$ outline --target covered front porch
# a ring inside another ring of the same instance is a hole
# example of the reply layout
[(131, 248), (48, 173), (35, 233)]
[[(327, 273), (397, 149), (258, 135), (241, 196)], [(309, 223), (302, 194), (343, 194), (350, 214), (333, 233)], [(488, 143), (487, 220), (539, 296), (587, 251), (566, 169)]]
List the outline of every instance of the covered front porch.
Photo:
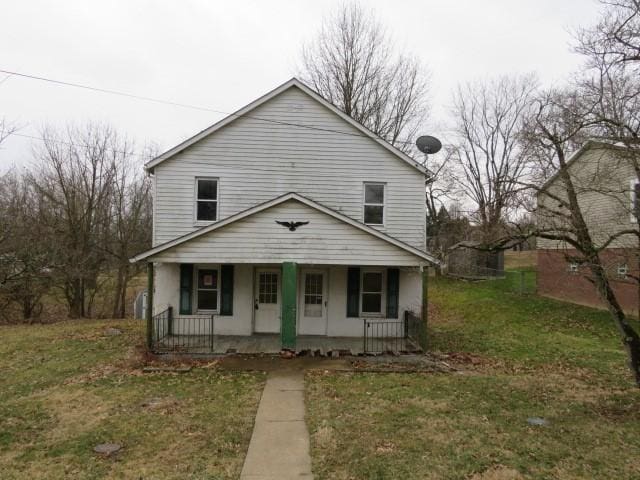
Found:
[(428, 253), (292, 192), (158, 246), (135, 257), (133, 261), (146, 261), (149, 269), (147, 342), (152, 351), (208, 350), (215, 353), (301, 351), (401, 352), (407, 350), (412, 329), (406, 323), (424, 325), (424, 267), (436, 261)]
[(285, 262), (279, 265), (213, 264), (149, 264), (149, 308), (154, 313), (147, 318), (148, 346), (153, 353), (228, 354), (278, 353), (283, 350), (310, 355), (348, 355), (417, 352), (422, 348), (426, 337), (422, 311), (425, 276), (419, 267), (318, 265), (298, 264), (294, 262)]

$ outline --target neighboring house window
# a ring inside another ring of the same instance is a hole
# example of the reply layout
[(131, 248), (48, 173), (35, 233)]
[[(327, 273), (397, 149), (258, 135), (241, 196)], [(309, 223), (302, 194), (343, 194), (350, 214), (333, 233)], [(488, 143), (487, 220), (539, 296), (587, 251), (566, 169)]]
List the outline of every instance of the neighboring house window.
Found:
[(629, 272), (629, 269), (627, 263), (618, 265), (617, 270), (617, 276), (620, 278), (626, 278)]
[(568, 269), (569, 273), (576, 274), (579, 272), (579, 267), (578, 263), (574, 262), (570, 262), (568, 265)]
[(630, 182), (631, 209), (630, 217), (630, 221), (636, 223), (638, 222), (638, 218), (640, 218), (640, 181), (637, 179), (632, 179)]
[(385, 217), (385, 184), (381, 183), (364, 183), (364, 223), (372, 225), (383, 225)]
[(378, 270), (374, 271), (368, 270), (363, 270), (361, 284), (361, 310), (362, 314), (382, 314), (383, 302), (383, 290), (384, 277), (383, 272)]
[(201, 222), (212, 222), (217, 220), (218, 200), (218, 179), (212, 179), (198, 178), (196, 181), (196, 221)]
[(198, 269), (197, 278), (197, 306), (198, 310), (218, 310), (218, 269)]

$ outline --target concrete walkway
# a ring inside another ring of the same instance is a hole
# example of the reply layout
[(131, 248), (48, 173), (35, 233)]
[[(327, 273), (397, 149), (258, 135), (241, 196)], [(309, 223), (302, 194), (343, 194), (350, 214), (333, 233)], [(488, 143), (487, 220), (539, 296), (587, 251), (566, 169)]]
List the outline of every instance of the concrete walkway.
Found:
[(309, 435), (304, 418), (305, 411), (304, 402), (304, 370), (279, 370), (269, 373), (258, 409), (252, 436), (240, 478), (241, 480), (312, 479)]

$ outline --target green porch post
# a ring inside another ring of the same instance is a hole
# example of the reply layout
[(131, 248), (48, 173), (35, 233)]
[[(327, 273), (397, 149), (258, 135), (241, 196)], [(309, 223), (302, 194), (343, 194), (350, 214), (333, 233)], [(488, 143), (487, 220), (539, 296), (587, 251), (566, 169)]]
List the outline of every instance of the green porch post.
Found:
[(153, 327), (152, 323), (153, 313), (153, 303), (154, 281), (154, 267), (152, 262), (147, 263), (147, 295), (146, 318), (146, 339), (147, 347), (150, 351), (152, 348), (152, 331)]
[(293, 262), (284, 262), (282, 265), (282, 300), (281, 323), (281, 348), (294, 350), (296, 346), (296, 315), (297, 293), (297, 265)]
[(428, 312), (428, 278), (429, 270), (428, 266), (423, 269), (422, 274), (422, 327), (419, 334), (419, 343), (422, 350), (426, 352), (427, 344), (427, 334)]

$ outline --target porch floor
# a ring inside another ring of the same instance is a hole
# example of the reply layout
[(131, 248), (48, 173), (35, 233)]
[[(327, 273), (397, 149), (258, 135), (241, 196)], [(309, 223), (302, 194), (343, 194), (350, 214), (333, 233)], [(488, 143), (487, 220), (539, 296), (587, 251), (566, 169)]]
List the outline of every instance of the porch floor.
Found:
[[(281, 350), (280, 334), (254, 334), (249, 336), (229, 335), (215, 335), (213, 339), (213, 350), (210, 344), (211, 338), (207, 336), (183, 335), (173, 335), (165, 337), (160, 341), (158, 346), (163, 350), (169, 347), (175, 351), (189, 351), (189, 353), (206, 353), (223, 354), (227, 353), (250, 354), (278, 354)], [(364, 353), (363, 337), (347, 337), (302, 335), (296, 338), (296, 353), (308, 350), (316, 351), (320, 350), (323, 355), (333, 350), (348, 351), (355, 355)], [(398, 341), (389, 340), (387, 346), (380, 350), (397, 351), (399, 346)], [(406, 350), (417, 350), (409, 340)], [(382, 345), (386, 345), (387, 341), (380, 339), (376, 339)]]

